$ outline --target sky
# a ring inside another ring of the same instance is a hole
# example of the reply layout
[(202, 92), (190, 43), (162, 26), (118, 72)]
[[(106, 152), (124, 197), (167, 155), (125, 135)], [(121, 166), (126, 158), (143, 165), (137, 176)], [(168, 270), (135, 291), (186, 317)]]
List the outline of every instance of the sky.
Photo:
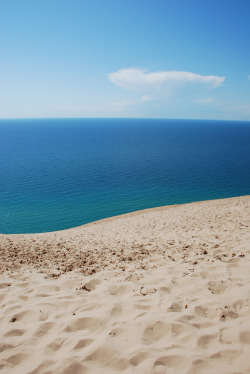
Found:
[(237, 120), (250, 121), (250, 0), (0, 0), (0, 118), (109, 117), (142, 118), (176, 118)]

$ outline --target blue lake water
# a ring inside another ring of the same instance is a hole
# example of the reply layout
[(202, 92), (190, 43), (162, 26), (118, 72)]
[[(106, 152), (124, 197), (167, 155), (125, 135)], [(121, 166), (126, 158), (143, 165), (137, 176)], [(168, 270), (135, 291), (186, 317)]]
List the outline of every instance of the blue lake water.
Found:
[(32, 233), (59, 230), (77, 226), (104, 218), (145, 208), (204, 200), (230, 197), (250, 194), (250, 122), (188, 120), (120, 119), (30, 119), (26, 120), (0, 120), (0, 233)]

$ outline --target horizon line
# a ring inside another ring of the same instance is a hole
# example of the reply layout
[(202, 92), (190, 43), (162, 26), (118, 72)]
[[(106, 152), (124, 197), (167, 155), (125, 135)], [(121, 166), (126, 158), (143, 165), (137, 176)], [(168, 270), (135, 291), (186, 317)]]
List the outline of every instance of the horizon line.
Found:
[(114, 120), (119, 119), (126, 120), (181, 120), (186, 121), (184, 120), (199, 121), (209, 121), (230, 122), (250, 122), (250, 120), (232, 119), (225, 119), (195, 118), (182, 118), (160, 117), (8, 117), (6, 118), (0, 118), (0, 121), (9, 120), (61, 120), (68, 119), (75, 120), (79, 119), (83, 120), (84, 119), (88, 120), (95, 119), (101, 119)]

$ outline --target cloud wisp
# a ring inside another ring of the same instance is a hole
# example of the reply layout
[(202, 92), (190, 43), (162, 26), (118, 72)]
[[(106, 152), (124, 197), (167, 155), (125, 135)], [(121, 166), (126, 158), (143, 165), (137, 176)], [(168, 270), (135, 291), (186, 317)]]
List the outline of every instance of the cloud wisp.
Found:
[(216, 100), (214, 98), (210, 97), (209, 98), (201, 99), (197, 99), (196, 102), (201, 104), (205, 104), (214, 102)]
[(180, 91), (189, 89), (193, 91), (204, 89), (213, 89), (222, 85), (226, 77), (211, 75), (206, 76), (190, 72), (178, 71), (168, 71), (148, 72), (147, 70), (135, 68), (128, 68), (119, 70), (108, 75), (109, 80), (115, 85), (131, 91), (141, 93), (146, 96), (156, 95), (171, 96), (177, 92)]

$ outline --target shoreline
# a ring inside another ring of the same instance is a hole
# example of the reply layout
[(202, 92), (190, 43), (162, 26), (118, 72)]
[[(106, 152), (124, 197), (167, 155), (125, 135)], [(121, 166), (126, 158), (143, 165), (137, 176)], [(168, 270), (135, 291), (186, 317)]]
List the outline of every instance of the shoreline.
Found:
[(168, 205), (159, 206), (151, 208), (142, 209), (110, 217), (105, 218), (95, 221), (91, 222), (78, 226), (63, 230), (59, 230), (59, 231), (63, 231), (78, 228), (80, 228), (84, 226), (100, 223), (117, 219), (122, 218), (126, 216), (130, 216), (132, 217), (137, 215), (138, 214), (146, 213), (152, 211), (160, 211), (165, 210), (170, 208), (174, 208), (182, 206), (189, 206), (193, 204), (208, 203), (214, 201), (219, 201), (235, 199), (250, 197), (250, 195), (242, 195), (240, 196), (217, 199), (213, 199), (197, 201), (193, 201), (188, 203), (184, 203)]
[(6, 234), (0, 232), (0, 238), (1, 236), (22, 235), (33, 235), (48, 234), (68, 231), (69, 230), (76, 229), (91, 225), (100, 223), (104, 223), (104, 222), (118, 219), (127, 216), (135, 216), (138, 214), (144, 213), (152, 211), (159, 211), (174, 207), (184, 206), (188, 206), (192, 204), (208, 203), (214, 201), (220, 201), (233, 199), (244, 198), (250, 196), (250, 195), (246, 194), (247, 195), (242, 195), (238, 196), (221, 198), (215, 199), (202, 200), (198, 201), (193, 201), (185, 203), (173, 204), (167, 205), (157, 206), (150, 208), (141, 209), (108, 217), (99, 219), (97, 220), (82, 224), (77, 226), (66, 228), (67, 229), (48, 231), (43, 232), (27, 233), (10, 233)]
[(0, 278), (1, 299), (0, 318), (0, 369), (7, 374), (71, 374), (108, 374), (121, 372), (127, 374), (237, 374), (246, 374), (250, 372), (249, 346), (250, 340), (250, 195), (238, 197), (153, 208), (109, 218), (66, 230), (37, 234), (0, 234), (1, 273)]
[(250, 195), (246, 194), (248, 195), (242, 195), (233, 197), (216, 199), (203, 200), (199, 201), (194, 201), (186, 203), (175, 204), (159, 206), (154, 207), (150, 208), (141, 209), (108, 217), (104, 218), (91, 222), (86, 223), (81, 225), (68, 228), (60, 230), (56, 230), (43, 232), (29, 233), (12, 233), (8, 234), (0, 233), (0, 237), (3, 236), (33, 235), (50, 234), (62, 232), (62, 233), (69, 230), (78, 229), (88, 226), (106, 222), (111, 221), (125, 217), (131, 217), (135, 216), (139, 214), (146, 213), (152, 211), (158, 211), (165, 210), (170, 208), (174, 208), (182, 206), (188, 206), (194, 204), (208, 203), (210, 202), (217, 201), (221, 201), (234, 199), (238, 199), (250, 197)]
[[(169, 261), (169, 250), (172, 257), (175, 253), (175, 260), (181, 260), (184, 249), (185, 253), (184, 261), (192, 263), (193, 256), (204, 260), (200, 254), (199, 244), (204, 241), (203, 235), (210, 236), (213, 243), (211, 251), (206, 257), (206, 261), (219, 257), (233, 255), (233, 240), (229, 240), (230, 230), (241, 231), (241, 227), (236, 229), (232, 224), (231, 210), (237, 212), (235, 219), (242, 220), (241, 213), (245, 216), (249, 213), (250, 195), (238, 197), (203, 201), (184, 204), (172, 205), (146, 209), (108, 218), (65, 230), (33, 234), (0, 234), (1, 265), (0, 272), (31, 268), (45, 272), (54, 270), (64, 273), (77, 270), (86, 275), (98, 272), (102, 269), (116, 271), (123, 274), (126, 270), (133, 273), (132, 268), (140, 268), (145, 271), (152, 267), (151, 260), (156, 256), (161, 257), (162, 261)], [(222, 239), (230, 242), (227, 248), (228, 254), (225, 253), (225, 245), (220, 245), (221, 240), (221, 232), (228, 232)], [(214, 237), (214, 229), (211, 224), (212, 220), (217, 224), (216, 233), (218, 238)], [(112, 261), (110, 263), (110, 245), (113, 251)], [(202, 215), (204, 209), (207, 215)], [(155, 247), (153, 241), (158, 242)], [(176, 235), (180, 236), (176, 241)]]

